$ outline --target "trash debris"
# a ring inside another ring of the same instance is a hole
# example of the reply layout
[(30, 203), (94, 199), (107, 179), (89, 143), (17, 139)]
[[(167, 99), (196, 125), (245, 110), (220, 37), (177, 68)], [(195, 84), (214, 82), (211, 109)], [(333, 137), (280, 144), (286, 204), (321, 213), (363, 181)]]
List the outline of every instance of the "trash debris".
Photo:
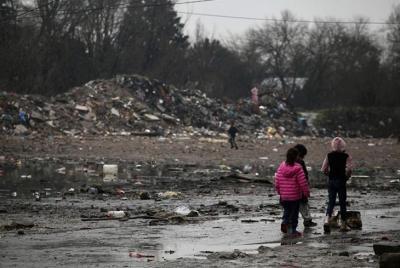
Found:
[(141, 200), (150, 200), (151, 198), (150, 193), (148, 192), (141, 192), (139, 196)]
[(248, 164), (246, 165), (245, 165), (243, 169), (243, 173), (247, 174), (251, 172), (252, 170), (252, 166)]
[(126, 212), (124, 211), (108, 211), (106, 215), (108, 218), (115, 219), (119, 219), (124, 218), (128, 216)]
[(97, 195), (99, 192), (98, 188), (94, 187), (89, 187), (87, 191), (89, 193), (87, 194)]
[(273, 178), (267, 177), (260, 177), (255, 174), (244, 174), (235, 173), (224, 176), (219, 177), (224, 180), (233, 180), (231, 179), (237, 180), (241, 182), (258, 182), (262, 183), (273, 184)]
[(177, 207), (174, 211), (175, 213), (183, 216), (187, 216), (191, 211), (187, 206), (181, 206)]
[(123, 189), (119, 188), (118, 187), (115, 191), (116, 195), (122, 196), (125, 195), (125, 191)]
[[(352, 229), (358, 229), (358, 230), (362, 229), (362, 225), (361, 214), (359, 211), (347, 211), (346, 219), (346, 224)], [(337, 211), (336, 215), (332, 216), (332, 217), (329, 224), (330, 224), (330, 227), (335, 228), (339, 228), (340, 224), (339, 220), (340, 218), (340, 211)]]
[(60, 174), (66, 174), (66, 168), (64, 167), (62, 167), (56, 170), (56, 172)]
[(111, 182), (116, 180), (118, 175), (118, 165), (103, 165), (103, 181), (106, 182)]
[(40, 201), (41, 200), (40, 195), (40, 193), (38, 192), (34, 192), (33, 195), (35, 199), (35, 201)]
[(182, 197), (182, 193), (178, 192), (171, 191), (167, 191), (165, 192), (161, 192), (157, 194), (158, 197), (163, 199), (167, 199), (178, 198)]
[(243, 223), (253, 223), (260, 222), (258, 220), (246, 219), (240, 221)]
[(129, 252), (129, 257), (142, 258), (155, 258), (155, 256), (153, 255), (149, 255), (141, 253), (135, 252)]
[[(189, 131), (193, 134), (213, 138), (209, 141), (226, 142), (226, 138), (216, 139), (216, 134), (225, 132), (227, 122), (230, 117), (234, 104), (226, 104), (219, 99), (209, 98), (200, 90), (183, 88), (179, 89), (155, 79), (151, 79), (138, 75), (118, 75), (110, 80), (94, 80), (51, 98), (34, 95), (21, 95), (5, 92), (0, 92), (3, 103), (10, 107), (2, 116), (0, 132), (9, 133), (16, 135), (27, 135), (34, 132), (47, 136), (57, 134), (70, 136), (99, 134), (106, 135), (113, 133), (120, 135), (136, 135), (151, 136), (161, 135), (166, 130), (177, 132)], [(307, 131), (302, 123), (298, 121), (298, 115), (292, 110), (287, 107), (276, 97), (272, 97), (271, 101), (257, 110), (257, 114), (251, 113), (254, 105), (250, 98), (241, 101), (235, 110), (236, 118), (236, 123), (243, 133), (263, 133), (263, 138), (281, 138), (285, 135), (303, 134)], [(29, 124), (25, 119), (16, 124), (18, 118), (21, 118), (20, 109), (26, 115), (30, 114)], [(278, 128), (270, 127), (277, 124)]]

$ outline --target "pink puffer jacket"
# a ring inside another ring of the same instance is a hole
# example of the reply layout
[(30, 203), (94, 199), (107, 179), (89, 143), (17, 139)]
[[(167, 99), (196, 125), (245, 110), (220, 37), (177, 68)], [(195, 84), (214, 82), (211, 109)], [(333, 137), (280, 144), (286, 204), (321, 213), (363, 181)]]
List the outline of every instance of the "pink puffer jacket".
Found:
[(293, 201), (302, 199), (302, 197), (309, 197), (310, 194), (308, 184), (305, 178), (305, 175), (302, 168), (300, 164), (296, 163), (293, 165), (289, 165), (285, 163), (287, 162), (282, 162), (279, 167), (275, 175), (275, 188), (277, 192), (280, 196), (281, 200), (288, 201)]

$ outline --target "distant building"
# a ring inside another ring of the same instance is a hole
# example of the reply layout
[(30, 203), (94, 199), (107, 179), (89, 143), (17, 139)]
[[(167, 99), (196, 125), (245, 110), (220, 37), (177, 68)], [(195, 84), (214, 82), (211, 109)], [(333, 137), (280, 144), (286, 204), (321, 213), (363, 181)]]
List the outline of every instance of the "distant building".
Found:
[(268, 78), (264, 79), (261, 83), (261, 90), (260, 95), (269, 94), (267, 93), (276, 92), (289, 91), (293, 92), (298, 90), (302, 90), (306, 83), (308, 79), (304, 77), (287, 77), (283, 78), (283, 82), (280, 78), (276, 77), (271, 77), (273, 78)]

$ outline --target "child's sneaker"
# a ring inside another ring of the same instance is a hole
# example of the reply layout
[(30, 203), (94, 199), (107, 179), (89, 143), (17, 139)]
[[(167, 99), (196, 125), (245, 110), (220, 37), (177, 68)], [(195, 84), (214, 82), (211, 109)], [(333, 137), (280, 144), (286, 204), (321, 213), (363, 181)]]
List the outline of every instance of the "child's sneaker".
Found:
[(283, 224), (282, 222), (281, 227), (281, 232), (286, 234), (288, 231), (288, 225), (287, 224)]
[(291, 232), (291, 236), (297, 238), (297, 237), (301, 237), (302, 235), (302, 233), (296, 230), (296, 232), (295, 230), (292, 234)]
[(304, 222), (304, 226), (307, 227), (313, 227), (317, 226), (317, 223), (316, 223), (311, 220), (305, 220)]

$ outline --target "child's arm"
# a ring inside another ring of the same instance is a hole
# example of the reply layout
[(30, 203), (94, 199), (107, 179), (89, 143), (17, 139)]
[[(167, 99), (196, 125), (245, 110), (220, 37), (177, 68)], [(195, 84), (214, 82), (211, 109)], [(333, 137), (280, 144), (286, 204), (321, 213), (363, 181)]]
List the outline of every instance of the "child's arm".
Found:
[(305, 177), (304, 170), (303, 172), (302, 168), (299, 168), (299, 172), (298, 170), (296, 177), (299, 185), (304, 197), (308, 198), (310, 195), (310, 193), (308, 183)]
[(281, 176), (280, 167), (279, 167), (275, 174), (275, 188), (276, 192), (280, 195), (280, 178)]
[(327, 156), (326, 156), (324, 160), (322, 165), (321, 170), (325, 175), (328, 175), (329, 171), (329, 164)]
[(352, 162), (352, 158), (349, 154), (346, 160), (346, 177), (349, 178), (351, 177), (353, 167)]

